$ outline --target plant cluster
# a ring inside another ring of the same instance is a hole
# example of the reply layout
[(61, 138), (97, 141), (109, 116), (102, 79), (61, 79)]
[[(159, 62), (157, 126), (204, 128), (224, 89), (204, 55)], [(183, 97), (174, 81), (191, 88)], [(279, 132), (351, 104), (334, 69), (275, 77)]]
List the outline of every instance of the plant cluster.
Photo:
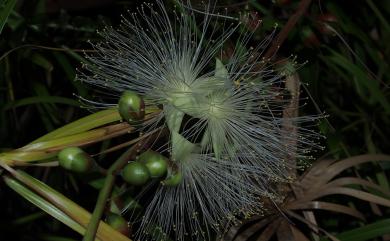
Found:
[[(1, 97), (1, 147), (0, 162), (1, 184), (11, 189), (0, 189), (0, 202), (4, 206), (6, 225), (0, 227), (0, 236), (13, 235), (13, 240), (52, 240), (78, 236), (53, 219), (45, 218), (48, 214), (89, 240), (211, 240), (240, 241), (256, 239), (263, 240), (360, 240), (385, 239), (384, 234), (389, 233), (386, 207), (390, 207), (387, 174), (389, 157), (385, 155), (365, 155), (336, 160), (356, 154), (386, 152), (389, 143), (385, 126), (389, 123), (388, 66), (389, 46), (385, 44), (390, 29), (387, 21), (390, 5), (369, 0), (354, 6), (334, 1), (316, 3), (309, 0), (291, 1), (244, 1), (239, 3), (227, 0), (216, 3), (199, 3), (195, 1), (156, 1), (152, 3), (95, 1), (96, 7), (92, 12), (85, 3), (38, 1), (20, 2), (7, 0), (0, 4), (0, 49), (5, 51), (0, 57), (0, 89), (5, 95)], [(311, 163), (313, 148), (332, 158), (314, 162), (311, 168), (302, 173), (301, 167)], [(292, 53), (309, 60), (302, 67), (295, 64), (296, 57), (286, 57)], [(104, 21), (96, 21), (94, 11), (103, 13)], [(130, 8), (130, 12), (119, 18), (124, 5)], [(325, 109), (330, 118), (323, 118), (320, 109)], [(93, 111), (89, 116), (80, 106)], [(15, 232), (22, 224), (25, 232)], [(58, 11), (61, 4), (69, 11)], [(75, 70), (80, 61), (83, 67)], [(32, 208), (25, 200), (40, 209)]]

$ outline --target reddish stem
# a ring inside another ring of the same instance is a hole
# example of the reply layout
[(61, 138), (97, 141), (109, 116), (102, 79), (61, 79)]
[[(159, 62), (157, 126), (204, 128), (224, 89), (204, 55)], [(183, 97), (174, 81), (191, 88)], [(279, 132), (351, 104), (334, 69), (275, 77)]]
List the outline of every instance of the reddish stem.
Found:
[(291, 30), (296, 24), (301, 17), (306, 11), (310, 4), (312, 0), (301, 0), (296, 11), (293, 15), (291, 15), (288, 21), (281, 31), (280, 31), (275, 40), (267, 51), (264, 56), (265, 60), (275, 55), (280, 47), (286, 39), (288, 35)]

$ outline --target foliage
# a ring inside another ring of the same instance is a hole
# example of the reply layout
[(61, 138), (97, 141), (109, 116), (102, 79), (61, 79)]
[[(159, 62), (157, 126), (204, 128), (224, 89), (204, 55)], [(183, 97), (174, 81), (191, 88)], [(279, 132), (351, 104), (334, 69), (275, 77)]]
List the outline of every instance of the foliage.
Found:
[[(84, 176), (62, 170), (57, 167), (56, 153), (66, 146), (84, 146), (89, 153), (100, 154), (93, 155), (101, 167), (109, 167), (122, 152), (117, 150), (132, 145), (142, 139), (128, 123), (118, 123), (120, 117), (114, 109), (91, 114), (81, 107), (74, 95), (89, 98), (100, 94), (75, 79), (76, 69), (81, 67), (81, 62), (87, 63), (81, 50), (92, 51), (86, 40), (97, 41), (101, 38), (96, 32), (105, 25), (118, 25), (124, 9), (136, 9), (140, 1), (97, 1), (89, 6), (81, 1), (57, 1), (62, 7), (45, 0), (17, 1), (6, 0), (0, 6), (0, 79), (0, 132), (1, 162), (0, 203), (2, 207), (0, 238), (10, 236), (12, 240), (79, 240), (78, 233), (84, 233), (97, 198), (97, 190), (103, 186), (100, 175), (90, 174)], [(249, 220), (243, 227), (228, 231), (237, 240), (242, 240), (262, 234), (265, 240), (277, 231), (280, 239), (283, 232), (293, 234), (294, 240), (304, 240), (303, 235), (308, 239), (325, 240), (326, 236), (343, 240), (381, 240), (381, 236), (389, 233), (388, 220), (389, 210), (376, 205), (388, 206), (389, 181), (387, 177), (390, 166), (387, 162), (376, 162), (389, 158), (381, 156), (350, 157), (365, 153), (374, 154), (387, 152), (390, 145), (390, 122), (389, 73), (390, 39), (390, 1), (342, 1), (333, 0), (329, 1), (313, 1), (294, 27), (289, 32), (276, 57), (282, 58), (291, 54), (297, 55), (297, 61), (306, 63), (297, 70), (304, 88), (300, 95), (310, 103), (300, 110), (304, 113), (319, 113), (324, 110), (330, 117), (321, 121), (320, 130), (326, 137), (324, 152), (312, 154), (319, 159), (294, 185), (283, 192), (291, 192), (280, 206), (282, 212), (274, 211), (264, 219)], [(300, 5), (299, 0), (252, 0), (240, 2), (225, 0), (218, 2), (217, 10), (226, 11), (230, 15), (239, 17), (238, 11), (249, 13), (250, 18), (242, 19), (246, 28), (251, 29), (254, 20), (262, 19), (262, 27), (253, 35), (254, 41), (261, 41), (267, 33), (271, 32), (276, 22), (281, 30)], [(128, 240), (105, 224), (97, 229), (98, 240), (110, 240), (111, 235), (118, 235), (118, 240)], [(114, 186), (109, 207), (123, 209), (124, 197), (115, 195), (122, 192), (121, 186)], [(344, 193), (369, 202), (324, 192), (330, 186)], [(131, 197), (127, 201), (127, 208), (142, 209)], [(331, 168), (343, 163), (349, 163), (342, 172)], [(321, 171), (318, 179), (308, 179), (315, 170)], [(319, 210), (341, 212), (353, 217), (331, 214)], [(39, 207), (70, 228), (41, 212)], [(152, 108), (146, 115), (152, 117), (158, 111)], [(330, 176), (326, 181), (321, 181), (325, 172)], [(363, 165), (358, 165), (359, 160), (371, 161)], [(299, 194), (301, 185), (305, 187), (304, 194)], [(327, 160), (344, 159), (340, 162), (323, 161)], [(176, 1), (167, 1), (172, 8)], [(65, 199), (67, 204), (55, 203)]]

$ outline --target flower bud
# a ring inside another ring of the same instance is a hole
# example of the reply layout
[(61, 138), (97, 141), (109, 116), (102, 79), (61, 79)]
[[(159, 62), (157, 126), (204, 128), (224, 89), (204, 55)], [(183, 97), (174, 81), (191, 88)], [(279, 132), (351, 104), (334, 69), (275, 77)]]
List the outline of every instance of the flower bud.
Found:
[(135, 124), (140, 122), (139, 121), (143, 119), (145, 115), (145, 104), (143, 100), (139, 95), (134, 92), (130, 91), (124, 91), (122, 95), (119, 100), (118, 107), (119, 112), (122, 118), (131, 124)]
[(112, 228), (126, 236), (129, 236), (130, 234), (130, 227), (127, 221), (121, 216), (117, 214), (113, 213), (109, 213), (106, 218), (106, 223), (110, 225)]
[(143, 163), (137, 162), (131, 162), (126, 165), (122, 171), (122, 176), (124, 180), (128, 183), (132, 185), (138, 186), (143, 185), (150, 179), (150, 174), (148, 169)]
[(59, 163), (60, 166), (67, 170), (74, 171), (74, 172), (83, 173), (91, 170), (95, 165), (95, 163), (93, 159), (88, 154), (78, 147), (67, 147), (60, 151), (58, 155)]
[(167, 158), (160, 154), (160, 153), (150, 150), (145, 151), (147, 152), (142, 153), (139, 157), (138, 161), (142, 163), (146, 166), (149, 171), (151, 177), (154, 178), (159, 178), (165, 175), (167, 171), (168, 163)]

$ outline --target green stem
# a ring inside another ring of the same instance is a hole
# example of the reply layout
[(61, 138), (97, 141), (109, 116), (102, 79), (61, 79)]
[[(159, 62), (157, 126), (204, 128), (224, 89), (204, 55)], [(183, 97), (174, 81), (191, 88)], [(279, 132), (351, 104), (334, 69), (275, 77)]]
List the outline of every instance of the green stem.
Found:
[(95, 240), (95, 235), (105, 207), (107, 200), (111, 194), (112, 189), (114, 184), (117, 171), (120, 170), (135, 153), (138, 148), (139, 148), (140, 144), (136, 144), (130, 148), (117, 159), (110, 167), (107, 171), (107, 175), (105, 179), (104, 185), (100, 191), (94, 210), (84, 236), (83, 241), (91, 241)]

